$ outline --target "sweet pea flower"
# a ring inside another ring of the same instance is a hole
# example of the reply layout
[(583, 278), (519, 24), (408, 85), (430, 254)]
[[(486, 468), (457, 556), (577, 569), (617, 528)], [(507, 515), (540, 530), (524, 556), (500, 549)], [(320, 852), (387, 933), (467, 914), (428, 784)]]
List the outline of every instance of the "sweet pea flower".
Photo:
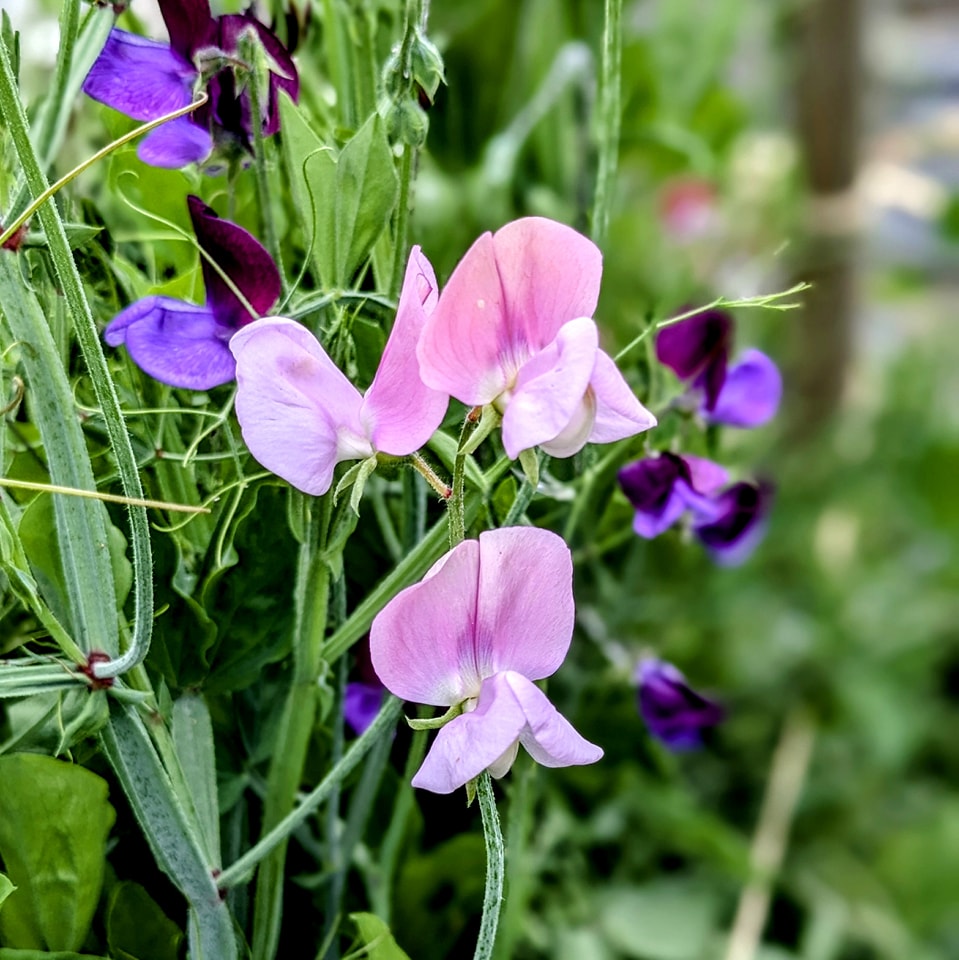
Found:
[(650, 732), (671, 750), (678, 751), (693, 749), (701, 745), (700, 731), (704, 727), (716, 725), (724, 720), (724, 711), (720, 705), (696, 692), (688, 685), (683, 674), (672, 664), (653, 658), (645, 658), (637, 667), (638, 699), (640, 713)]
[(417, 245), (410, 254), (396, 318), (372, 384), (363, 396), (337, 367), (310, 331), (295, 321), (280, 317), (266, 318), (239, 331), (229, 343), (237, 364), (236, 410), (244, 439), (254, 457), (264, 466), (304, 492), (319, 496), (329, 489), (336, 464), (344, 460), (373, 458), (379, 453), (400, 457), (410, 455), (427, 442), (443, 420), (449, 397), (426, 386), (418, 376), (414, 351), (424, 322), (437, 303), (436, 282), (432, 267)]
[(748, 428), (763, 425), (776, 414), (782, 394), (782, 379), (776, 364), (767, 355), (756, 349), (746, 350), (737, 364), (729, 365), (733, 331), (732, 318), (723, 310), (707, 310), (660, 330), (656, 338), (657, 359), (675, 372), (680, 379), (691, 383), (692, 390), (701, 395), (700, 410), (707, 421)]
[(693, 532), (706, 548), (713, 560), (721, 566), (734, 566), (742, 564), (753, 552), (765, 535), (769, 510), (772, 506), (773, 488), (768, 482), (739, 482), (729, 487), (713, 498), (714, 515), (710, 518), (702, 516), (694, 522)]
[[(269, 310), (280, 296), (281, 284), (278, 269), (266, 249), (245, 229), (220, 217), (196, 196), (188, 196), (187, 203), (198, 245), (205, 256), (200, 258), (206, 293), (206, 303), (202, 306), (159, 295), (153, 295), (134, 302), (114, 318), (104, 330), (104, 338), (111, 347), (125, 344), (134, 362), (155, 379), (173, 386), (204, 391), (232, 380), (236, 365), (227, 342), (235, 332)], [(221, 270), (245, 299), (245, 304), (221, 275)]]
[(417, 351), (423, 381), (471, 406), (493, 404), (502, 416), (502, 440), (507, 453), (514, 460), (522, 451), (538, 446), (555, 458), (572, 456), (588, 442), (604, 443), (626, 438), (656, 425), (655, 417), (639, 403), (611, 359), (599, 346), (598, 331), (592, 317), (597, 303), (602, 270), (601, 252), (592, 242), (569, 227), (543, 218), (533, 217), (514, 221), (493, 234), (486, 232), (470, 248), (455, 269), (424, 329)]
[(139, 121), (151, 121), (193, 102), (195, 89), (206, 81), (209, 102), (188, 115), (163, 124), (145, 137), (137, 148), (140, 159), (153, 166), (175, 168), (206, 160), (217, 144), (251, 150), (253, 130), (249, 92), (242, 81), (238, 86), (233, 67), (239, 63), (242, 36), (253, 33), (265, 49), (270, 65), (268, 89), (263, 91), (263, 115), (259, 120), (264, 137), (279, 130), (279, 90), (284, 90), (296, 101), (299, 87), (298, 74), (289, 54), (277, 38), (250, 13), (212, 17), (208, 0), (160, 0), (160, 9), (169, 33), (169, 45), (113, 28), (82, 86), (87, 95)]
[(553, 675), (566, 656), (574, 625), (571, 554), (561, 537), (539, 528), (517, 527), (483, 532), (477, 540), (465, 540), (438, 561), (420, 582), (402, 591), (375, 617), (370, 636), (372, 663), (381, 681), (396, 696), (419, 703), (461, 708), (461, 712), (441, 728), (412, 785), (438, 793), (449, 793), (488, 770), (493, 777), (503, 777), (513, 764), (520, 743), (538, 763), (551, 767), (593, 763), (603, 755), (601, 749), (582, 738), (532, 682)]
[(347, 683), (344, 694), (343, 707), (343, 715), (346, 722), (356, 735), (361, 735), (372, 723), (381, 708), (385, 690), (381, 684), (358, 681)]
[(681, 456), (666, 452), (655, 457), (645, 458), (623, 467), (617, 476), (622, 489), (636, 510), (633, 527), (637, 534), (647, 539), (656, 538), (689, 511), (701, 523), (718, 518), (719, 510), (712, 496), (728, 481), (728, 474), (720, 465), (708, 460), (688, 455)]

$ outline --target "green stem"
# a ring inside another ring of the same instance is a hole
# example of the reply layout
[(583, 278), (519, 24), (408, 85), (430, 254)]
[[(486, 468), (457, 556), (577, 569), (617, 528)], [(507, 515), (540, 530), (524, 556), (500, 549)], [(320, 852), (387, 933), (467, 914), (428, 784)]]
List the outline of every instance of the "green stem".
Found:
[(493, 955), (500, 912), (502, 904), (505, 869), (505, 848), (490, 775), (486, 770), (477, 778), (477, 791), (483, 826), (487, 860), (486, 882), (482, 917), (474, 960), (490, 960)]
[(622, 43), (621, 30), (622, 0), (605, 0), (605, 9), (599, 109), (600, 127), (598, 134), (598, 160), (597, 179), (592, 221), (592, 239), (601, 248), (605, 243), (613, 200), (614, 184), (618, 160), (621, 122), (621, 53)]
[[(332, 497), (327, 496), (313, 502), (308, 534), (300, 546), (295, 592), (295, 619), (293, 643), (293, 677), (276, 735), (276, 748), (268, 775), (267, 792), (263, 816), (261, 845), (291, 813), (301, 783), (316, 716), (318, 692), (317, 682), (323, 660), (322, 652), (327, 623), (330, 577), (330, 568), (322, 556), (329, 527)], [(272, 844), (258, 874), (253, 927), (253, 957), (257, 960), (270, 960), (276, 953), (282, 919), (286, 834)]]
[(408, 241), (408, 235), (411, 206), (413, 171), (415, 148), (408, 144), (404, 144), (399, 173), (399, 195), (396, 216), (394, 243), (394, 257), (391, 276), (390, 295), (394, 299), (399, 295), (405, 270)]
[(471, 436), (478, 426), (478, 418), (474, 416), (475, 410), (467, 415), (462, 429), (454, 462), (452, 482), (452, 492), (447, 503), (449, 534), (449, 546), (451, 550), (465, 539), (466, 522), (465, 509), (465, 482), (467, 451), (467, 445)]
[(392, 733), (401, 709), (401, 701), (393, 697), (388, 697), (373, 723), (352, 745), (341, 760), (312, 792), (308, 794), (298, 806), (264, 835), (258, 843), (218, 876), (217, 885), (222, 890), (245, 882), (257, 865), (281, 844), (285, 844), (288, 837), (316, 811), (355, 768), (379, 739)]

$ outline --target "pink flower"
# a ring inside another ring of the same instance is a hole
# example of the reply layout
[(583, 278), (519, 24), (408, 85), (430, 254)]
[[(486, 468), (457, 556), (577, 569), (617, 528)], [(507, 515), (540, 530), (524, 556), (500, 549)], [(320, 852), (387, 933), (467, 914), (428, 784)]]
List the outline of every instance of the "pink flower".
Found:
[(439, 793), (449, 793), (487, 770), (495, 777), (506, 775), (521, 743), (537, 762), (552, 767), (593, 763), (602, 756), (602, 750), (581, 737), (532, 682), (552, 675), (562, 663), (570, 643), (574, 620), (571, 553), (561, 538), (545, 529), (518, 527), (483, 532), (477, 540), (465, 540), (435, 564), (421, 581), (398, 594), (373, 621), (370, 637), (372, 663), (383, 685), (400, 698), (437, 706), (462, 706), (462, 713), (442, 727), (412, 784)]
[(307, 494), (321, 495), (329, 489), (336, 464), (344, 460), (372, 458), (377, 452), (403, 457), (425, 445), (444, 417), (449, 397), (425, 386), (416, 372), (415, 347), (426, 318), (437, 301), (435, 274), (429, 262), (415, 246), (410, 255), (394, 325), (374, 379), (364, 397), (336, 366), (313, 335), (299, 323), (282, 317), (261, 319), (240, 330), (229, 343), (237, 362), (236, 410), (244, 439), (254, 457), (264, 466)]
[(605, 443), (629, 437), (655, 425), (655, 417), (638, 402), (611, 358), (599, 348), (597, 324), (591, 319), (597, 303), (602, 270), (601, 253), (593, 243), (569, 227), (543, 218), (522, 218), (503, 227), (495, 234), (483, 233), (455, 269), (423, 331), (417, 353), (423, 382), (472, 406), (493, 403), (502, 414), (503, 446), (514, 460), (523, 450), (538, 446), (554, 457), (570, 457), (588, 442)]

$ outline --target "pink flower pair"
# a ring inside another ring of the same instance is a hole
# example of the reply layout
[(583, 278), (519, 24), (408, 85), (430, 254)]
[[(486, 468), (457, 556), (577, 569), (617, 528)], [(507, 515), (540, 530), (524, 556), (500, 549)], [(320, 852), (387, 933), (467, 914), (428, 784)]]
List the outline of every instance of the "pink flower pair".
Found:
[(403, 457), (422, 447), (443, 420), (449, 395), (470, 406), (492, 404), (502, 415), (502, 442), (511, 459), (536, 445), (557, 458), (571, 456), (588, 442), (605, 443), (627, 437), (655, 426), (655, 418), (637, 400), (610, 357), (598, 347), (598, 331), (592, 316), (597, 303), (602, 269), (601, 254), (592, 242), (568, 227), (542, 218), (525, 218), (480, 237), (459, 264), (439, 297), (432, 267), (417, 246), (411, 254), (394, 327), (372, 385), (364, 397), (335, 366), (313, 336), (300, 325), (283, 318), (265, 318), (242, 329), (229, 343), (237, 362), (237, 412), (245, 441), (258, 461), (303, 491), (318, 495), (329, 489), (336, 462), (385, 454)]

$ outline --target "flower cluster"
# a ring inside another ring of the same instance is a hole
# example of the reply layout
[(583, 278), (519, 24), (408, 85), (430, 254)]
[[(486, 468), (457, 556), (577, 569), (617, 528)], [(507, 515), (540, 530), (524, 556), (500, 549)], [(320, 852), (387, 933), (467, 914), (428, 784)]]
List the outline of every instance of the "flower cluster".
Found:
[[(251, 149), (256, 123), (265, 137), (279, 130), (279, 92), (283, 90), (296, 101), (299, 90), (298, 72), (289, 54), (273, 33), (249, 13), (212, 17), (208, 0), (160, 0), (160, 9), (169, 34), (168, 45), (114, 28), (82, 86), (87, 95), (137, 120), (152, 121), (192, 103), (196, 89), (205, 87), (209, 100), (194, 112), (159, 126), (142, 140), (137, 151), (141, 160), (153, 166), (175, 168), (206, 161), (217, 146), (232, 152)], [(254, 67), (241, 61), (245, 36), (262, 45), (269, 64), (268, 89), (262, 91), (261, 117), (254, 119), (247, 76)]]
[[(772, 486), (766, 482), (729, 482), (728, 472), (719, 464), (696, 456), (664, 452), (627, 465), (619, 471), (619, 483), (636, 512), (633, 525), (636, 534), (648, 539), (658, 536), (682, 518), (688, 516), (691, 530), (719, 565), (735, 565), (745, 561), (762, 538), (772, 500)], [(781, 375), (773, 361), (755, 348), (747, 351), (736, 365), (729, 365), (733, 320), (721, 310), (705, 311), (661, 330), (656, 339), (657, 358), (688, 383), (686, 396), (708, 422), (745, 427), (759, 426), (775, 416), (782, 393)]]

